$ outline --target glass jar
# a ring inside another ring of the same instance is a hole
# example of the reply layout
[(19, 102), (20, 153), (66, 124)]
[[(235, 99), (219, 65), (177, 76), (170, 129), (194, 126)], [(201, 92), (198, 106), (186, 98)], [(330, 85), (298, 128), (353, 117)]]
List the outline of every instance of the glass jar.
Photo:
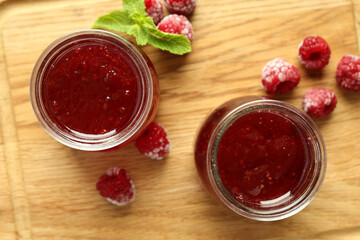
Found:
[(148, 57), (134, 45), (125, 39), (108, 31), (98, 30), (82, 30), (73, 32), (61, 37), (48, 46), (39, 58), (33, 70), (30, 86), (30, 93), (33, 109), (41, 125), (53, 138), (67, 146), (77, 149), (91, 151), (98, 151), (122, 147), (134, 141), (154, 118), (158, 109), (159, 99), (159, 89), (157, 76), (154, 68)]
[(220, 106), (209, 115), (199, 130), (195, 144), (195, 163), (202, 183), (212, 196), (225, 206), (238, 214), (251, 219), (263, 221), (271, 221), (283, 219), (295, 214), (307, 206), (317, 193), (324, 179), (326, 168), (326, 151), (324, 142), (319, 130), (314, 122), (302, 111), (287, 103), (275, 100), (271, 100), (260, 97), (249, 96), (233, 99)]

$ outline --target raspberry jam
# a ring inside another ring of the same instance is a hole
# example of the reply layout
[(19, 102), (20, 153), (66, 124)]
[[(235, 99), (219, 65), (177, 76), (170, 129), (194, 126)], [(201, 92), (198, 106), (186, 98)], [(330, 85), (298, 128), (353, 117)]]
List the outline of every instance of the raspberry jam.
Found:
[(251, 112), (235, 120), (227, 129), (223, 134), (219, 142), (216, 156), (218, 171), (222, 184), (230, 195), (244, 204), (253, 204), (260, 205), (262, 201), (267, 201), (279, 198), (291, 192), (300, 185), (302, 179), (307, 166), (308, 150), (301, 134), (293, 122), (277, 114), (265, 111)]
[(84, 150), (104, 150), (125, 145), (133, 141), (152, 120), (156, 114), (159, 98), (159, 93), (156, 73), (153, 66), (148, 58), (134, 46), (123, 38), (109, 32), (98, 30), (85, 30), (66, 35), (56, 41), (48, 47), (39, 59), (34, 69), (31, 85), (31, 91), (33, 107), (41, 124), (55, 139), (71, 147)]
[(68, 49), (64, 49), (64, 53), (52, 61), (50, 68), (45, 72), (42, 84), (42, 99), (45, 109), (52, 121), (65, 130), (74, 131), (86, 134), (102, 134), (113, 131), (118, 132), (123, 130), (136, 113), (139, 106), (140, 95), (139, 97), (140, 87), (137, 79), (141, 75), (130, 59), (125, 55), (123, 49), (107, 42), (98, 42), (91, 40), (82, 43), (82, 46), (73, 46)]
[(273, 100), (266, 100), (259, 97), (244, 97), (227, 102), (215, 110), (208, 118), (200, 129), (195, 146), (195, 161), (199, 175), (204, 185), (214, 197), (226, 206), (239, 214), (252, 219), (268, 221), (282, 219), (290, 216), (301, 210), (313, 199), (323, 180), (326, 166), (326, 153), (324, 144), (319, 131), (314, 123), (305, 113), (289, 104)]

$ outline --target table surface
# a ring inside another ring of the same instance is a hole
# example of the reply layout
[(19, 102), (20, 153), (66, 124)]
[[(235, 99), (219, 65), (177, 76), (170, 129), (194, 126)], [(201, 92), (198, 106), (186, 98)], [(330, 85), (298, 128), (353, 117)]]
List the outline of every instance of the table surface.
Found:
[[(72, 31), (89, 28), (99, 16), (121, 7), (121, 0), (64, 0), (60, 1), (42, 0), (0, 0), (0, 187), (0, 240), (27, 239), (41, 240), (56, 239), (67, 240), (88, 239), (280, 239), (360, 239), (360, 93), (346, 93), (337, 86), (334, 76), (337, 64), (344, 54), (359, 54), (359, 30), (360, 0), (354, 0), (260, 0), (256, 1), (234, 0), (199, 0), (196, 10), (191, 19), (195, 33), (193, 52), (184, 56), (176, 56), (147, 46), (143, 48), (153, 62), (158, 73), (161, 92), (161, 104), (156, 120), (167, 129), (172, 146), (171, 154), (164, 161), (155, 161), (139, 155), (133, 145), (114, 152), (82, 152), (65, 147), (51, 138), (40, 126), (32, 110), (29, 98), (29, 79), (36, 60), (46, 46), (59, 36)], [(300, 108), (302, 97), (307, 89), (313, 87), (326, 87), (335, 91), (338, 98), (338, 106), (329, 117), (316, 122), (321, 130), (326, 143), (328, 154), (328, 168), (323, 186), (311, 204), (295, 216), (276, 222), (256, 222), (236, 215), (216, 203), (203, 189), (198, 180), (193, 159), (193, 145), (196, 131), (207, 114), (218, 105), (232, 98), (248, 95), (264, 95), (260, 82), (261, 71), (266, 62), (279, 56), (298, 67), (303, 78), (295, 91), (279, 98)], [(95, 184), (99, 176), (112, 166), (117, 166), (127, 169), (135, 182), (137, 195), (131, 206), (120, 208), (110, 204), (97, 193)], [(304, 37), (315, 34), (327, 39), (332, 51), (330, 62), (321, 73), (311, 74), (301, 67), (297, 57), (297, 47)]]

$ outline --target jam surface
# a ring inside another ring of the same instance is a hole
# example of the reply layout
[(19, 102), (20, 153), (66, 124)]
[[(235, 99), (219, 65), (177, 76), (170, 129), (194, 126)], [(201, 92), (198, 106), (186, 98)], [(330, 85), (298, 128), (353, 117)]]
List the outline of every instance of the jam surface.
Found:
[(300, 186), (305, 174), (307, 167), (307, 148), (300, 131), (292, 122), (284, 117), (274, 113), (263, 111), (252, 112), (240, 117), (232, 122), (220, 139), (216, 156), (216, 160), (219, 177), (224, 187), (231, 197), (246, 205), (260, 205), (270, 203), (282, 199), (289, 198)]
[(45, 73), (41, 93), (42, 100), (46, 111), (52, 121), (56, 123), (63, 130), (85, 134), (97, 134), (116, 133), (121, 131), (134, 119), (140, 100), (140, 84), (138, 80), (140, 77), (140, 73), (134, 63), (126, 52), (123, 47), (114, 44), (106, 41), (89, 39), (78, 44), (70, 46), (63, 50), (53, 59)]

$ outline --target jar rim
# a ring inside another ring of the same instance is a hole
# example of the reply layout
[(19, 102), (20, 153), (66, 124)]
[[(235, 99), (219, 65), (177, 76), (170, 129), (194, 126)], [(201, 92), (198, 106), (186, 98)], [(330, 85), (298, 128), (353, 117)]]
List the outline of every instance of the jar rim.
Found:
[[(263, 99), (249, 102), (236, 107), (223, 116), (211, 134), (208, 146), (207, 145), (206, 165), (207, 171), (212, 188), (217, 196), (223, 204), (236, 213), (245, 217), (256, 220), (265, 221), (271, 221), (280, 220), (291, 216), (297, 213), (307, 206), (312, 200), (321, 187), (325, 176), (327, 159), (325, 144), (319, 129), (311, 118), (305, 113), (299, 109), (288, 103), (276, 100)], [(263, 109), (272, 110), (284, 111), (299, 118), (306, 129), (315, 145), (312, 145), (314, 149), (314, 163), (315, 167), (313, 175), (310, 182), (306, 185), (307, 187), (300, 197), (290, 204), (276, 209), (264, 210), (255, 209), (245, 205), (235, 199), (230, 195), (222, 184), (217, 171), (216, 158), (216, 153), (219, 141), (222, 135), (226, 132), (226, 128), (238, 118), (256, 110), (265, 110)]]
[[(32, 107), (39, 122), (49, 135), (61, 143), (75, 149), (90, 151), (98, 151), (110, 149), (125, 143), (135, 135), (142, 127), (146, 123), (147, 117), (150, 113), (153, 99), (153, 81), (151, 73), (146, 60), (140, 50), (133, 44), (124, 38), (111, 32), (97, 29), (86, 29), (72, 32), (64, 35), (58, 38), (49, 45), (41, 54), (36, 63), (32, 72), (30, 84), (30, 96)], [(70, 134), (65, 132), (58, 127), (51, 121), (42, 105), (42, 101), (40, 91), (43, 73), (48, 67), (45, 62), (49, 62), (57, 54), (71, 44), (85, 39), (100, 39), (106, 41), (112, 41), (122, 46), (138, 70), (140, 75), (138, 79), (141, 87), (139, 98), (139, 104), (134, 113), (135, 115), (124, 129), (112, 135), (103, 134), (99, 135), (77, 134), (79, 135)]]

